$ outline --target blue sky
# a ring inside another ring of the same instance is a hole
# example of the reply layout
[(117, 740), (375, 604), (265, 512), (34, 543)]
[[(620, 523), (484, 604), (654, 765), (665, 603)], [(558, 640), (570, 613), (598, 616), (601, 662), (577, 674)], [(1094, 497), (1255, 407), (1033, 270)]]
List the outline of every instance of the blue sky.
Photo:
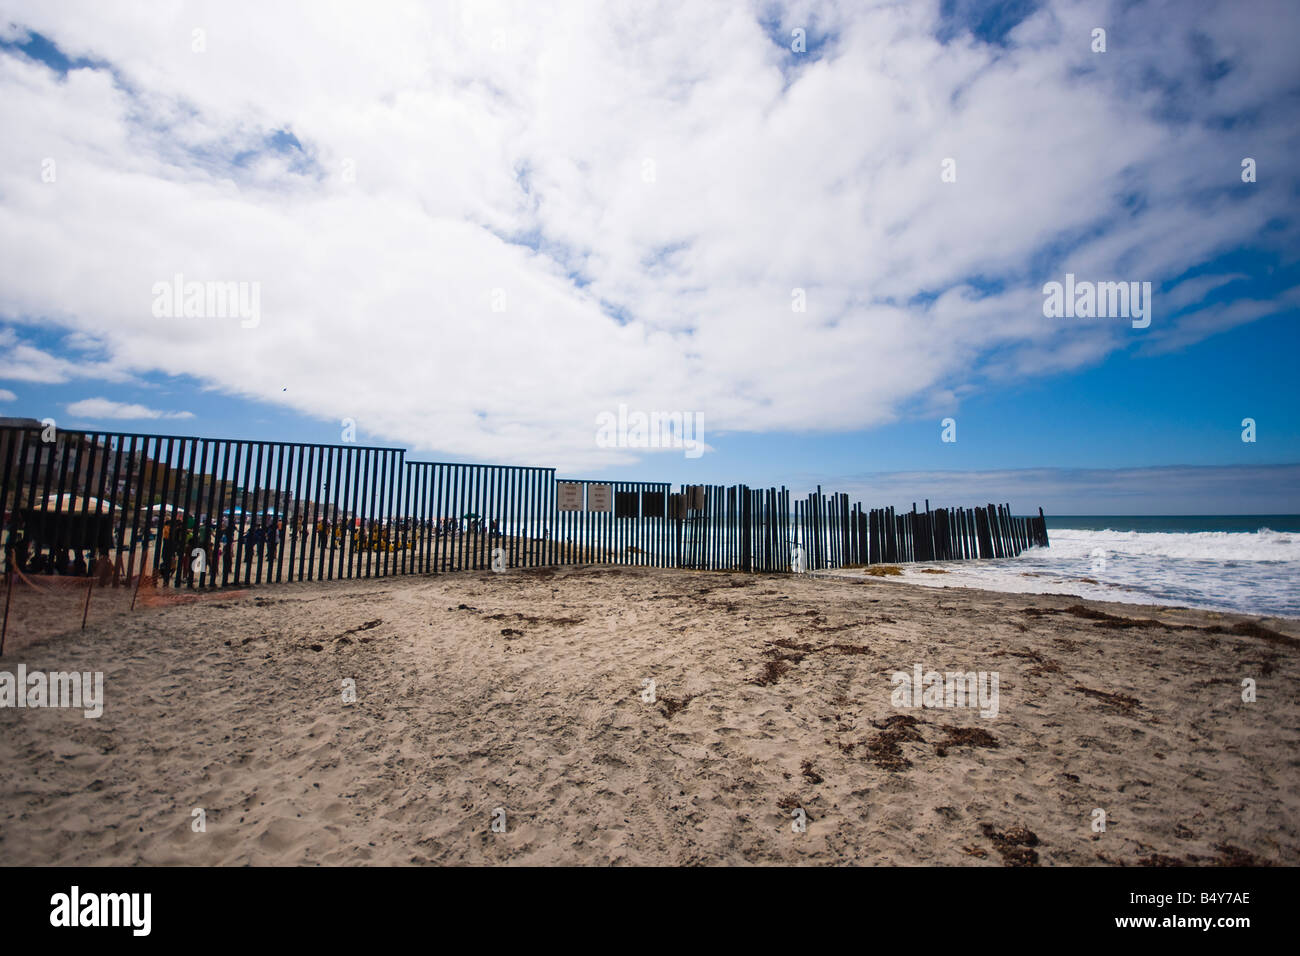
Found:
[[(610, 22), (528, 20), (517, 11), (408, 22), (395, 13), (353, 24), (349, 46), (304, 7), (305, 25), (271, 51), (205, 7), (157, 18), (131, 5), (81, 16), (0, 6), (0, 119), (10, 131), (0, 172), (0, 415), (55, 418), (62, 427), (304, 441), (338, 442), (342, 418), (355, 419), (359, 442), (410, 448), (411, 458), (552, 465), (573, 476), (848, 489), (873, 505), (997, 500), (1064, 513), (1300, 513), (1300, 437), (1292, 369), (1300, 341), (1300, 179), (1291, 160), (1300, 141), (1300, 75), (1293, 58), (1300, 14), (1286, 4), (1241, 10), (1212, 4), (943, 3), (908, 8), (762, 3), (724, 15), (688, 11), (664, 24), (610, 11)], [(1041, 286), (1070, 272), (1095, 281), (1151, 281), (1152, 326), (1134, 330), (1126, 318), (1045, 318)], [(699, 414), (706, 454), (596, 447), (595, 416), (618, 406)], [(152, 288), (181, 272), (190, 280), (257, 283), (262, 312), (254, 329), (224, 316), (162, 318), (150, 313)], [(582, 64), (560, 55), (572, 45), (606, 45)], [(1258, 182), (1240, 181), (1244, 156), (1257, 159)], [(1107, 52), (1090, 50), (1095, 26), (1107, 28)], [(807, 34), (806, 54), (787, 49), (794, 28)], [(941, 162), (955, 157), (956, 183), (941, 181)], [(958, 440), (941, 442), (941, 420), (952, 417)], [(1242, 442), (1242, 418), (1256, 420), (1256, 442)]]

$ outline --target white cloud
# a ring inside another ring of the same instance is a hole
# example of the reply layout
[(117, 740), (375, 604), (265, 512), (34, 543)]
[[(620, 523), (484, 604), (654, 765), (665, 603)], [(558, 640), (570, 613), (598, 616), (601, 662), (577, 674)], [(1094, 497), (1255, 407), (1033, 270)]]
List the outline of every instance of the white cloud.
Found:
[[(826, 57), (800, 65), (762, 31), (759, 6), (578, 4), (475, 3), (443, 7), (201, 4), (35, 5), (0, 1), (0, 14), (112, 69), (74, 69), (66, 77), (12, 55), (0, 62), (0, 317), (53, 324), (107, 350), (105, 362), (69, 364), (29, 345), (0, 359), (0, 377), (47, 382), (160, 370), (327, 419), (354, 418), (367, 434), (462, 457), (588, 468), (627, 456), (594, 447), (595, 415), (618, 407), (699, 410), (716, 432), (868, 427), (982, 379), (1070, 370), (1132, 340), (1124, 323), (1064, 326), (1042, 318), (1040, 284), (1067, 271), (1094, 278), (1169, 280), (1243, 241), (1293, 246), (1296, 228), (1262, 229), (1291, 198), (1298, 130), (1272, 105), (1281, 79), (1291, 83), (1295, 12), (1290, 5), (1094, 9), (1073, 3), (1047, 4), (1016, 30), (1012, 49), (935, 39), (939, 4), (801, 4), (781, 20), (832, 25), (838, 33)], [(189, 279), (260, 282), (262, 322), (250, 330), (229, 319), (154, 319), (151, 288), (180, 272)], [(1271, 311), (1267, 302), (1198, 311), (1185, 282), (1178, 303), (1193, 310), (1175, 327), (1158, 310), (1148, 339), (1188, 342)], [(292, 130), (306, 155), (261, 154), (230, 165), (277, 130)], [(1205, 55), (1232, 60), (1234, 70), (1212, 87), (1199, 82)], [(1109, 22), (1113, 54), (1091, 54), (1090, 31)], [(1260, 161), (1260, 183), (1240, 185), (1237, 164), (1247, 154)], [(964, 284), (976, 275), (1004, 283), (983, 297)], [(1218, 118), (1255, 112), (1262, 122), (1225, 127)], [(958, 182), (940, 182), (940, 162), (957, 159)], [(806, 289), (808, 312), (791, 312), (791, 289)], [(206, 29), (207, 52), (191, 51), (194, 26)], [(56, 182), (40, 179), (44, 158), (56, 160)], [(505, 292), (506, 312), (492, 312), (493, 289)], [(1069, 254), (1043, 254), (1072, 235)]]
[(11, 328), (0, 328), (0, 379), (4, 379), (41, 384), (59, 384), (81, 378), (91, 378), (117, 382), (130, 381), (132, 377), (111, 362), (99, 361), (71, 361), (52, 354), (25, 341)]
[(68, 404), (66, 408), (68, 414), (75, 417), (99, 420), (143, 420), (166, 419), (186, 419), (195, 417), (189, 411), (171, 412), (157, 410), (138, 404), (122, 403), (98, 397), (85, 399)]
[(0, 389), (0, 401), (14, 401), (18, 398), (15, 393), (7, 389)]

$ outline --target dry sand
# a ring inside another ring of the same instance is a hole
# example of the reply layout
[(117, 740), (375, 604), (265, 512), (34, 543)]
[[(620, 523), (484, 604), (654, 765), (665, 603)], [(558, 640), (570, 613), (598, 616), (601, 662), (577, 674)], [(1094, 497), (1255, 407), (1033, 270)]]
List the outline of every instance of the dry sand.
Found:
[[(894, 581), (583, 568), (271, 586), (185, 605), (124, 611), (123, 592), (104, 600), (88, 628), (6, 651), (0, 669), (104, 671), (107, 704), (99, 720), (60, 710), (0, 709), (0, 857), (6, 864), (389, 864), (422, 863), (625, 864), (1029, 864), (1300, 863), (1300, 705), (1296, 700), (1298, 623), (1183, 610), (1084, 603), (1075, 598), (919, 588)], [(889, 675), (918, 663), (929, 669), (998, 671), (1000, 714), (990, 720), (969, 709), (896, 710)], [(1244, 677), (1258, 680), (1258, 701), (1240, 699)], [(343, 679), (356, 681), (357, 702), (342, 702)], [(491, 832), (494, 809), (505, 809), (506, 833)], [(656, 682), (657, 702), (643, 702), (643, 679)], [(194, 808), (206, 813), (206, 833), (191, 829)], [(1105, 833), (1091, 828), (1096, 807), (1107, 812)], [(806, 832), (792, 830), (794, 807), (807, 815)]]

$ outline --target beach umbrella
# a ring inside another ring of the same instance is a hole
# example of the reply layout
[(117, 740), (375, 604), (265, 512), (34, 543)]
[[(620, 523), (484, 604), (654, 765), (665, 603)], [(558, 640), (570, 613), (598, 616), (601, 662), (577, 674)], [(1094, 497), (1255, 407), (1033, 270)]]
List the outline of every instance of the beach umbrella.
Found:
[(92, 496), (83, 497), (67, 493), (61, 495), (50, 495), (45, 500), (46, 509), (52, 509), (68, 513), (75, 512), (79, 513), (83, 511), (105, 513), (113, 510), (112, 504)]

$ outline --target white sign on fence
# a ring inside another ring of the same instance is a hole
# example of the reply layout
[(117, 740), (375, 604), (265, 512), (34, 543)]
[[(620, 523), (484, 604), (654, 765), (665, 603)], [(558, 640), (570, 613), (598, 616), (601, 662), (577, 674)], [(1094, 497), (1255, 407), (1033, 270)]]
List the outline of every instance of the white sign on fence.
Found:
[(588, 488), (588, 494), (587, 511), (592, 512), (612, 512), (613, 508), (612, 484), (590, 484)]
[(557, 510), (562, 512), (567, 511), (581, 511), (583, 507), (583, 495), (581, 482), (557, 482)]

